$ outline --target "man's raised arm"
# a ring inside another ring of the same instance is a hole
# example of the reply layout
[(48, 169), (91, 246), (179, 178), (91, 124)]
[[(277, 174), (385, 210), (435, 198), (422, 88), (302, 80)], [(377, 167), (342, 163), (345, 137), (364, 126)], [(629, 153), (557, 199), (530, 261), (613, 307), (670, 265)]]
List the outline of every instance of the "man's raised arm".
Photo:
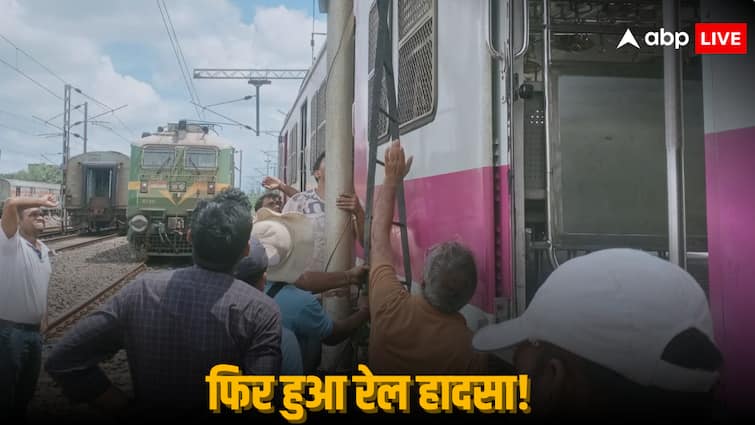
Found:
[(8, 239), (12, 238), (16, 234), (20, 220), (18, 213), (19, 209), (33, 208), (40, 207), (54, 208), (58, 205), (53, 195), (47, 195), (39, 198), (21, 197), (9, 198), (4, 205), (1, 223), (3, 231)]
[(380, 264), (392, 264), (393, 253), (390, 241), (390, 234), (393, 221), (395, 197), (398, 186), (410, 169), (413, 157), (405, 160), (404, 150), (396, 139), (385, 152), (385, 177), (379, 196), (376, 201), (374, 210), (371, 237), (371, 249), (369, 263), (372, 268)]

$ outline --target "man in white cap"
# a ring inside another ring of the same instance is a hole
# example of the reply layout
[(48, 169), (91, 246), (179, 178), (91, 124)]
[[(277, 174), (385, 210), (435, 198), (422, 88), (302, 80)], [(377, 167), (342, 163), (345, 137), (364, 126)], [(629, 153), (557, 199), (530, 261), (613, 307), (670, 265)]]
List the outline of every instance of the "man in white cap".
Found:
[(311, 374), (316, 372), (322, 344), (335, 345), (352, 335), (369, 317), (369, 310), (366, 296), (360, 299), (358, 310), (344, 319), (333, 320), (326, 314), (321, 305), (312, 293), (301, 289), (293, 284), (307, 266), (311, 258), (314, 247), (313, 227), (305, 215), (297, 212), (279, 214), (263, 207), (257, 214), (252, 234), (265, 248), (268, 257), (267, 282), (264, 292), (276, 301), (280, 308), (283, 326), (293, 331), (297, 338), (301, 349), (304, 374)]
[(531, 413), (551, 415), (586, 414), (606, 414), (625, 416), (650, 416), (674, 414), (711, 414), (711, 391), (717, 380), (722, 357), (714, 342), (711, 316), (706, 298), (701, 288), (689, 274), (677, 266), (641, 251), (626, 249), (608, 249), (573, 259), (555, 270), (537, 292), (527, 310), (518, 318), (483, 328), (474, 337), (473, 344), (476, 349), (504, 354), (514, 348), (513, 364), (516, 372), (528, 374), (532, 380)]

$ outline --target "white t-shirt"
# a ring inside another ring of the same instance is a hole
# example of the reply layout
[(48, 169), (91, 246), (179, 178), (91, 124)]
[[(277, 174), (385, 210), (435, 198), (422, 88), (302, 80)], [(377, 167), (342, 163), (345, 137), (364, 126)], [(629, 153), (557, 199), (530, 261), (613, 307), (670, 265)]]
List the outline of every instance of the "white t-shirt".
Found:
[(47, 308), (47, 294), (51, 271), (51, 267), (49, 255), (50, 250), (40, 241), (38, 242), (40, 249), (39, 251), (17, 231), (11, 238), (7, 237), (4, 231), (0, 228), (0, 319), (25, 324), (40, 324)]
[(309, 263), (306, 271), (324, 271), (327, 259), (326, 252), (325, 227), (325, 204), (313, 188), (307, 191), (298, 193), (289, 199), (283, 208), (282, 213), (286, 213), (294, 211), (305, 214), (310, 220), (314, 226), (313, 233), (315, 247), (313, 257)]

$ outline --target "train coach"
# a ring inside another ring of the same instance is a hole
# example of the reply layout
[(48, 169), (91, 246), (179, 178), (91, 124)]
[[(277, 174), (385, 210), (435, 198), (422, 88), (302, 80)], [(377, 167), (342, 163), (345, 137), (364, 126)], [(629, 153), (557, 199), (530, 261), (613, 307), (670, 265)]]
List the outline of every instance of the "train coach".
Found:
[[(631, 247), (667, 258), (691, 272), (709, 297), (717, 340), (727, 360), (723, 371), (726, 399), (749, 407), (750, 363), (755, 351), (747, 344), (755, 316), (748, 302), (755, 294), (748, 280), (754, 272), (752, 231), (755, 121), (753, 114), (755, 55), (698, 55), (692, 42), (665, 59), (662, 46), (619, 46), (628, 27), (637, 34), (660, 30), (664, 23), (662, 2), (579, 0), (507, 0), (495, 1), (379, 0), (353, 2), (354, 30), (352, 130), (354, 187), (361, 200), (383, 180), (378, 166), (375, 182), (368, 182), (369, 154), (374, 140), (381, 159), (389, 139), (389, 124), (395, 122), (407, 156), (414, 156), (413, 168), (404, 181), (409, 249), (398, 251), (394, 262), (400, 275), (406, 275), (403, 265), (409, 263), (413, 274), (404, 278), (416, 284), (421, 277), (426, 249), (443, 240), (457, 240), (471, 248), (477, 261), (479, 279), (475, 296), (462, 311), (471, 329), (522, 314), (538, 288), (553, 269), (573, 257), (604, 248)], [(330, 78), (325, 48), (306, 77), (279, 135), (278, 177), (300, 191), (316, 185), (310, 171), (315, 157), (324, 149), (328, 86), (341, 83)], [(689, 0), (674, 5), (679, 30), (693, 35), (698, 22), (755, 22), (755, 7), (749, 2)], [(390, 112), (387, 77), (395, 88), (396, 115), (389, 119), (371, 106)], [(384, 61), (392, 63), (393, 73), (378, 80), (377, 66)], [(379, 29), (386, 27), (388, 51), (377, 51)], [(394, 247), (403, 245), (398, 232), (394, 232)], [(755, 31), (744, 36), (755, 43)]]
[(129, 157), (119, 152), (109, 151), (102, 152), (88, 152), (73, 157), (68, 160), (66, 171), (65, 210), (71, 227), (84, 231), (94, 232), (107, 229), (126, 230), (126, 217), (129, 164)]
[[(13, 197), (38, 197), (50, 194), (54, 195), (56, 199), (60, 197), (61, 185), (57, 184), (13, 179), (0, 179), (0, 217), (2, 217), (2, 209), (6, 200)], [(60, 226), (60, 209), (49, 210), (47, 216), (47, 227), (52, 228)]]
[(144, 133), (142, 138), (131, 145), (131, 157), (130, 180), (128, 184), (128, 237), (131, 248), (137, 255), (158, 256), (190, 256), (192, 251), (191, 245), (186, 238), (192, 212), (199, 200), (211, 197), (234, 184), (234, 148), (220, 137), (209, 134), (209, 128), (182, 120), (157, 129), (156, 133)]

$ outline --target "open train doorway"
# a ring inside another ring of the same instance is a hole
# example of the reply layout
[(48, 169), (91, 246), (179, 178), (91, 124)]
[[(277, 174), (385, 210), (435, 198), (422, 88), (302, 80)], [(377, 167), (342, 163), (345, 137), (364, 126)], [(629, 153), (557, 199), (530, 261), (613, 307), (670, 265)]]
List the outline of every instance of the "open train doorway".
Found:
[[(641, 0), (616, 2), (594, 0), (533, 0), (527, 2), (526, 25), (514, 23), (514, 28), (527, 28), (528, 50), (512, 62), (512, 134), (514, 150), (523, 152), (511, 162), (521, 169), (518, 195), (524, 211), (522, 237), (525, 248), (526, 303), (530, 301), (536, 290), (554, 268), (573, 257), (597, 250), (615, 247), (631, 247), (667, 257), (669, 246), (664, 105), (664, 63), (662, 46), (617, 46), (628, 28), (638, 35), (663, 28), (662, 2)], [(681, 49), (682, 74), (683, 178), (687, 251), (693, 252), (688, 258), (688, 269), (707, 291), (707, 256), (702, 77), (701, 60), (689, 45)], [(694, 34), (694, 23), (700, 21), (699, 1), (680, 1), (680, 31)], [(515, 10), (512, 16), (526, 16)]]
[(88, 227), (90, 231), (98, 231), (100, 226), (109, 226), (112, 221), (112, 206), (115, 195), (115, 177), (116, 171), (115, 167), (101, 166), (89, 166), (84, 170), (85, 182), (84, 187), (86, 192), (84, 196), (89, 214)]
[(71, 158), (66, 169), (68, 185), (66, 192), (66, 210), (72, 226), (84, 232), (92, 232), (115, 229), (126, 230), (126, 212), (128, 192), (128, 175), (129, 157), (119, 152), (88, 152)]

